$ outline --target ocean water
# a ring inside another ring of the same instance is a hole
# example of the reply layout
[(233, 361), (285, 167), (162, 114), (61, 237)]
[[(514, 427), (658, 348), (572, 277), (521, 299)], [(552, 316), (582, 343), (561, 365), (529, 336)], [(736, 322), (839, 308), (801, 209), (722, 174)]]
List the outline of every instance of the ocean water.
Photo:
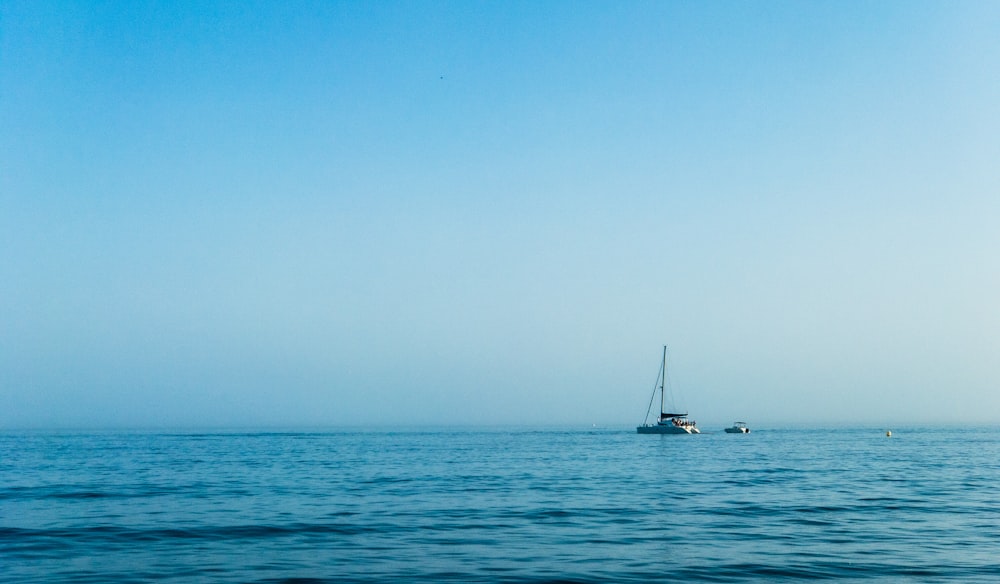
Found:
[(0, 432), (0, 580), (7, 582), (668, 582), (775, 582), (826, 579), (865, 582), (1000, 582), (1000, 429), (895, 428), (891, 439), (881, 429), (775, 430), (760, 428), (747, 435), (728, 435), (719, 430), (698, 436), (639, 435), (632, 427), (603, 429), (464, 429), (286, 433)]

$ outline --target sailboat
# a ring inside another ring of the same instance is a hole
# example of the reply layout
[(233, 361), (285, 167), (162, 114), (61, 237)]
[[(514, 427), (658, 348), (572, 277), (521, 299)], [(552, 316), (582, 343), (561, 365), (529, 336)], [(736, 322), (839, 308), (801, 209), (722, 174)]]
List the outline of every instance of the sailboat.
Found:
[(661, 399), (659, 416), (655, 424), (648, 423), (649, 416), (656, 391), (655, 383), (644, 423), (636, 428), (638, 434), (701, 434), (695, 422), (687, 419), (687, 413), (672, 413), (664, 410), (664, 391), (666, 368), (666, 347), (664, 345), (660, 371), (658, 378)]

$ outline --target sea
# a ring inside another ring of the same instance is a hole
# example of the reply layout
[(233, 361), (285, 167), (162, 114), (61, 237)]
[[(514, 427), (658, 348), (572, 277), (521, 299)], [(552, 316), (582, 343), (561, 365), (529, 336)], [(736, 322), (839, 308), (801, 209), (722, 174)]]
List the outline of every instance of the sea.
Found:
[(633, 426), (604, 428), (434, 428), (301, 431), (131, 432), (0, 431), (0, 582), (69, 582), (346, 583), (403, 582), (792, 582), (818, 580), (869, 582), (1000, 582), (1000, 428), (900, 427), (886, 437), (886, 428), (755, 428), (745, 436), (708, 428), (700, 435), (638, 435)]

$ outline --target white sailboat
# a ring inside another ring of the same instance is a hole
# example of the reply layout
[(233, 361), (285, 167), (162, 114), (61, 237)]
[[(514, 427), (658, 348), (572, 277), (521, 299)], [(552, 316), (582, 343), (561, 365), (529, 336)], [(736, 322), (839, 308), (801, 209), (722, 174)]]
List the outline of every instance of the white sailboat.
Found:
[[(664, 391), (666, 368), (666, 347), (664, 345), (660, 371), (658, 378), (661, 399), (659, 416), (655, 424), (648, 423), (650, 413), (656, 390), (656, 386), (654, 383), (654, 389), (644, 422), (641, 426), (637, 426), (637, 433), (642, 434), (701, 434), (695, 422), (687, 419), (688, 413), (680, 413), (668, 412), (664, 410)], [(671, 406), (671, 410), (676, 409)]]

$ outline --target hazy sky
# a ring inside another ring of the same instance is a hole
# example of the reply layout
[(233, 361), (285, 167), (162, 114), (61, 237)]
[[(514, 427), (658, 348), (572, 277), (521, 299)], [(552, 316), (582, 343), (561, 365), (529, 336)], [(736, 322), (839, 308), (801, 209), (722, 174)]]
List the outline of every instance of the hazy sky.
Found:
[(1000, 2), (314, 2), (6, 2), (0, 3), (0, 427), (331, 425), (358, 424), (636, 424), (645, 414), (664, 343), (670, 346), (671, 377), (679, 402), (704, 427), (744, 418), (755, 427), (816, 423), (1000, 422)]

